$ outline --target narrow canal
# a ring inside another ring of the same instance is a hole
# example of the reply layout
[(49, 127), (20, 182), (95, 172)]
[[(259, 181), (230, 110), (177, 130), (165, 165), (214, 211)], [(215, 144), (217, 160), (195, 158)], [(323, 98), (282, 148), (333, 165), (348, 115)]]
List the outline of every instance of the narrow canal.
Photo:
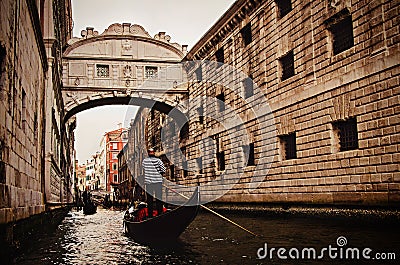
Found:
[[(280, 215), (272, 217), (258, 214), (229, 214), (228, 217), (257, 233), (264, 235), (256, 238), (221, 219), (209, 213), (202, 212), (181, 236), (179, 240), (166, 246), (155, 246), (151, 247), (140, 245), (124, 235), (122, 222), (123, 212), (102, 209), (98, 209), (97, 214), (86, 216), (82, 212), (72, 211), (63, 221), (55, 232), (44, 235), (36, 240), (32, 244), (17, 260), (17, 264), (181, 264), (377, 264), (374, 254), (379, 253), (384, 254), (395, 253), (395, 259), (382, 261), (378, 264), (397, 264), (400, 257), (400, 226), (396, 224), (384, 224), (377, 222), (373, 223), (351, 218), (346, 220), (334, 218), (321, 219)], [(346, 248), (360, 248), (360, 257), (364, 248), (373, 249), (368, 253), (372, 260), (366, 260), (361, 257), (357, 260), (345, 259), (345, 254), (340, 260), (340, 248), (346, 254)], [(310, 258), (301, 259), (302, 248), (312, 248), (316, 249), (317, 260)], [(336, 258), (331, 258), (327, 250), (322, 259), (318, 259), (321, 249), (330, 245), (336, 248)], [(271, 248), (277, 249), (272, 254), (272, 259), (268, 256), (264, 259), (258, 259), (257, 250), (261, 256), (265, 253), (265, 243), (268, 254)], [(285, 248), (286, 252), (282, 256), (288, 259), (278, 258), (277, 248)], [(289, 253), (296, 258), (296, 252), (293, 248), (299, 249), (299, 258), (291, 259)], [(339, 244), (339, 237), (343, 240)]]

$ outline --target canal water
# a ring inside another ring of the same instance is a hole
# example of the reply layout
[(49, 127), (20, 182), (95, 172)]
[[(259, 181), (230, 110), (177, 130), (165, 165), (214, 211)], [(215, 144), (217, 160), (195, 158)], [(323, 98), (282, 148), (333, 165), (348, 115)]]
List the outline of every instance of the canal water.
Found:
[[(201, 212), (182, 235), (178, 241), (162, 246), (147, 246), (138, 244), (124, 235), (122, 222), (123, 211), (99, 209), (96, 214), (85, 216), (82, 212), (72, 211), (59, 226), (57, 230), (34, 240), (31, 245), (16, 259), (16, 264), (34, 265), (57, 264), (241, 264), (399, 264), (400, 256), (400, 225), (395, 223), (368, 222), (361, 219), (349, 218), (344, 219), (330, 218), (323, 218), (295, 217), (291, 215), (283, 215), (275, 216), (251, 213), (243, 214), (227, 214), (226, 216), (245, 227), (263, 236), (255, 237), (208, 212)], [(347, 260), (345, 255), (347, 248), (358, 248), (361, 257), (363, 249), (368, 248), (372, 250), (366, 254), (372, 259), (351, 259), (350, 251)], [(379, 262), (375, 257), (376, 253), (381, 254), (388, 259)], [(331, 245), (331, 255), (337, 254), (335, 258), (330, 257), (328, 251), (322, 252), (323, 247), (328, 249)], [(284, 248), (287, 252), (281, 252), (279, 258), (277, 254), (278, 248)], [(395, 253), (396, 260), (389, 260), (390, 253)], [(316, 250), (316, 260), (312, 255), (311, 248)], [(276, 249), (270, 254), (272, 247)], [(342, 250), (342, 258), (339, 257)]]

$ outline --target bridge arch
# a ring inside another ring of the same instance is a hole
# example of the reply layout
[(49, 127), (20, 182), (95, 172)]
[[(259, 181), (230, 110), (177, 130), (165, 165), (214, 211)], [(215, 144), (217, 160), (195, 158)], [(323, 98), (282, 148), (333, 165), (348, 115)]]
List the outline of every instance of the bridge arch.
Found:
[[(127, 23), (116, 23), (109, 26), (104, 32), (100, 34), (92, 28), (87, 28), (81, 32), (81, 38), (74, 38), (69, 41), (69, 45), (63, 53), (62, 77), (62, 95), (65, 107), (64, 111), (65, 115), (64, 122), (79, 112), (98, 106), (111, 105), (134, 105), (146, 107), (151, 107), (168, 114), (178, 102), (187, 96), (187, 88), (178, 84), (186, 84), (187, 77), (182, 68), (181, 62), (187, 51), (186, 47), (170, 41), (171, 37), (161, 31), (152, 38), (141, 25)], [(183, 113), (174, 111), (178, 123), (184, 119)]]

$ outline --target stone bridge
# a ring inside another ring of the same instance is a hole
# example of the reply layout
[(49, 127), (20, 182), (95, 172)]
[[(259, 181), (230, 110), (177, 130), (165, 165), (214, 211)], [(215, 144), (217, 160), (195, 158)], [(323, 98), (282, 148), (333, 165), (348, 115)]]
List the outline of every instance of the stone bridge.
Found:
[(63, 84), (62, 94), (65, 105), (65, 121), (77, 113), (97, 106), (119, 104), (130, 104), (147, 107), (152, 107), (163, 112), (168, 113), (187, 93), (186, 78), (180, 62), (187, 52), (187, 46), (169, 42), (171, 38), (162, 31), (152, 37), (139, 25), (127, 23), (120, 24), (116, 23), (111, 25), (101, 34), (89, 27), (81, 32), (81, 38), (74, 38), (69, 41), (69, 46), (63, 54), (63, 64), (62, 68)]

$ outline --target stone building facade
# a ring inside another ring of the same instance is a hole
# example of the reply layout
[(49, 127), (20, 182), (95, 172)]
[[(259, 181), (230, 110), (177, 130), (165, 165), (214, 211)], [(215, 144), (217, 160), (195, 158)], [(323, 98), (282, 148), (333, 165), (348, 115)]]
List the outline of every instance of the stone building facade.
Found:
[(73, 117), (68, 123), (64, 124), (62, 118), (64, 114), (64, 104), (61, 95), (61, 51), (70, 37), (72, 26), (70, 1), (48, 1), (19, 0), (15, 1), (0, 1), (0, 52), (1, 56), (0, 99), (0, 208), (1, 240), (12, 242), (19, 223), (32, 216), (39, 216), (72, 201), (72, 189), (74, 161), (74, 154), (73, 147), (75, 122)]
[[(286, 0), (250, 1), (238, 0), (209, 30), (189, 52), (184, 59), (188, 64), (188, 81), (189, 99), (215, 98), (226, 105), (221, 108), (218, 102), (193, 103), (187, 110), (189, 117), (189, 131), (186, 137), (181, 133), (179, 150), (186, 156), (186, 162), (176, 160), (173, 179), (178, 183), (188, 185), (205, 185), (220, 177), (222, 182), (234, 178), (240, 170), (241, 177), (228, 190), (226, 185), (215, 185), (212, 192), (225, 195), (217, 200), (223, 202), (251, 202), (305, 204), (398, 206), (400, 198), (399, 149), (400, 145), (399, 88), (400, 57), (399, 26), (398, 19), (400, 3), (396, 1), (314, 1)], [(240, 125), (227, 128), (222, 122), (230, 119), (233, 113), (240, 117), (243, 134), (235, 136)], [(160, 134), (159, 130), (148, 130), (146, 136), (148, 141)], [(148, 128), (161, 127), (159, 121), (148, 118)], [(207, 61), (220, 63), (211, 65)], [(234, 70), (242, 74), (231, 74)]]

